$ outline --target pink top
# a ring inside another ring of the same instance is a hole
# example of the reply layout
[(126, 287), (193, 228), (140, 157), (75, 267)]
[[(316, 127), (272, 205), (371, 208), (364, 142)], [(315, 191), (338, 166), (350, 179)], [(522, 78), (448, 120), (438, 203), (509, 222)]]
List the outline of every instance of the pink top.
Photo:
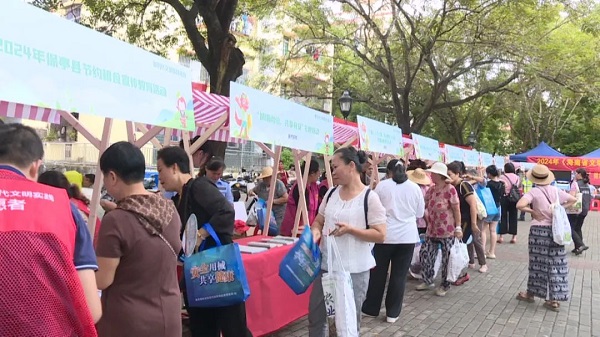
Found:
[(454, 186), (450, 184), (445, 184), (441, 187), (433, 186), (429, 188), (425, 196), (426, 214), (425, 216), (427, 224), (427, 236), (437, 238), (446, 238), (454, 236), (455, 222), (452, 210), (452, 204), (459, 204), (459, 198)]
[(509, 195), (510, 191), (512, 185), (516, 185), (518, 188), (520, 185), (520, 177), (513, 173), (507, 173), (503, 174), (498, 178), (505, 183), (505, 195)]
[(522, 197), (530, 204), (532, 209), (540, 211), (544, 219), (540, 221), (533, 219), (531, 223), (532, 226), (552, 226), (552, 214), (549, 200), (553, 203), (557, 200), (556, 192), (558, 189), (558, 193), (560, 204), (566, 203), (572, 196), (566, 192), (554, 186), (546, 185), (548, 186), (537, 186), (533, 188)]

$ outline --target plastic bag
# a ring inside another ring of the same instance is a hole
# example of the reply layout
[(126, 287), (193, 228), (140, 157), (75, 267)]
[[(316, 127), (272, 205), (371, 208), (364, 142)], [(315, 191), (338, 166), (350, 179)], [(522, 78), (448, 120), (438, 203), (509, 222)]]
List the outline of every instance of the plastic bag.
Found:
[(477, 189), (477, 194), (479, 198), (485, 207), (486, 211), (488, 217), (497, 215), (499, 212), (498, 208), (494, 199), (491, 191), (489, 187), (481, 188), (481, 187)]
[(298, 295), (304, 293), (310, 286), (320, 271), (322, 258), (318, 244), (314, 242), (312, 233), (309, 226), (306, 225), (299, 239), (286, 255), (280, 264), (279, 271), (279, 275), (288, 286)]
[[(258, 199), (256, 206), (257, 223), (260, 230), (264, 230), (264, 226), (267, 216), (267, 208), (266, 201), (262, 199)], [(272, 210), (270, 217), (268, 235), (273, 237), (279, 233), (278, 225), (276, 221), (274, 212)]]
[(552, 227), (553, 239), (556, 244), (563, 245), (567, 245), (571, 244), (572, 240), (572, 236), (570, 224), (565, 208), (560, 204), (559, 200), (559, 193), (557, 188), (556, 191), (556, 201), (550, 205), (553, 214), (552, 221)]
[[(326, 309), (328, 317), (334, 316), (336, 329), (338, 337), (358, 337), (358, 328), (355, 302), (352, 281), (350, 273), (345, 270), (341, 262), (341, 257), (334, 237), (329, 237), (327, 241), (328, 263), (328, 270), (322, 279), (323, 290), (325, 299)], [(336, 259), (336, 268), (333, 267), (333, 259)]]
[(487, 211), (485, 206), (477, 194), (474, 194), (474, 196), (476, 200), (477, 212), (477, 216), (479, 220), (483, 220), (484, 219), (488, 216)]
[(447, 281), (452, 282), (456, 282), (460, 276), (462, 272), (468, 265), (469, 261), (469, 257), (467, 248), (467, 244), (464, 243), (456, 238), (450, 250), (448, 266)]
[[(422, 272), (422, 266), (420, 262), (420, 252), (422, 245), (421, 241), (415, 245), (413, 253), (413, 257), (409, 268), (409, 272), (413, 278), (418, 279), (422, 279), (421, 270)], [(434, 274), (433, 279), (435, 279), (439, 271), (441, 266), (442, 254), (441, 245), (438, 245), (438, 251), (437, 249), (436, 259), (434, 263)]]
[(567, 214), (580, 214), (583, 210), (583, 196), (579, 188), (579, 186), (577, 182), (575, 182), (577, 189), (575, 196), (577, 200), (574, 205), (570, 207), (565, 209)]

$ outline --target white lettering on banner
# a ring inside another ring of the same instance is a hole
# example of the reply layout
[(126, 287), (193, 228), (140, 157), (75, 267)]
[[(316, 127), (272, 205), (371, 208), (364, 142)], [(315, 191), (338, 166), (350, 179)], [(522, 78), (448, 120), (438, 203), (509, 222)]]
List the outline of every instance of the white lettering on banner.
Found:
[(44, 199), (44, 194), (40, 192), (33, 192), (33, 198), (36, 199)]
[(0, 198), (0, 211), (4, 211), (8, 208), (5, 207), (7, 207), (6, 203), (6, 199), (2, 198)]
[(33, 196), (33, 192), (31, 191), (23, 191), (22, 194), (22, 196), (28, 198), (32, 198)]

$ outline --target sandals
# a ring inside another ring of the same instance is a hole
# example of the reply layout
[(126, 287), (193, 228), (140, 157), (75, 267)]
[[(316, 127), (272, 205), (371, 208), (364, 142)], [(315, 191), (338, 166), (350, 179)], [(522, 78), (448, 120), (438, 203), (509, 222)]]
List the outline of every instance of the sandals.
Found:
[(517, 300), (526, 302), (531, 303), (532, 303), (535, 301), (534, 296), (526, 292), (519, 292), (516, 297)]
[(517, 242), (516, 238), (512, 238), (510, 242), (511, 244), (515, 244)]
[(543, 306), (549, 310), (556, 312), (558, 312), (560, 308), (560, 303), (557, 301), (546, 301)]

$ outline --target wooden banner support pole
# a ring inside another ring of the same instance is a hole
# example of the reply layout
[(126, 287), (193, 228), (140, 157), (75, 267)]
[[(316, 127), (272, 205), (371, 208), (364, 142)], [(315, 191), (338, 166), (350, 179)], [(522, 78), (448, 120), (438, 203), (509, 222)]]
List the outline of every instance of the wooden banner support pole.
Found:
[(268, 235), (269, 231), (269, 225), (272, 211), (273, 207), (273, 203), (276, 189), (277, 179), (278, 163), (280, 159), (282, 150), (282, 146), (276, 146), (273, 158), (274, 162), (273, 167), (273, 173), (270, 179), (270, 183), (269, 194), (267, 202), (267, 212), (263, 229), (263, 235)]
[[(292, 237), (297, 237), (300, 219), (304, 222), (303, 225), (308, 226), (310, 225), (309, 221), (308, 212), (305, 195), (308, 181), (309, 170), (312, 157), (310, 152), (294, 150), (294, 162), (296, 174), (296, 182), (298, 190), (298, 196), (299, 194), (297, 209), (294, 222), (294, 226), (292, 232)], [(304, 172), (302, 172), (301, 165), (303, 155), (305, 160), (305, 165)]]
[[(99, 163), (96, 168), (95, 181), (93, 187), (93, 189), (88, 226), (91, 235), (94, 237), (97, 214), (97, 210), (100, 205), (99, 204), (101, 195), (101, 191), (103, 179), (103, 175)], [(113, 119), (109, 118), (106, 118), (104, 124), (103, 132), (101, 140), (98, 147), (99, 153), (99, 159), (110, 144), (110, 137)]]

